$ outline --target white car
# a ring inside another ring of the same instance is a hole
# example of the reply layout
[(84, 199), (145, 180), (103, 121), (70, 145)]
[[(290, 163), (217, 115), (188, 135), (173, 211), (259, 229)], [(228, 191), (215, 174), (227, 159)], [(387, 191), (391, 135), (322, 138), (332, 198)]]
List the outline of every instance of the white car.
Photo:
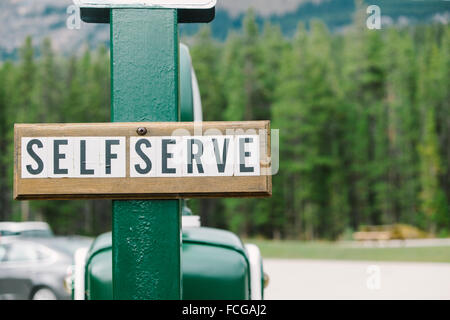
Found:
[(2, 236), (3, 237), (19, 236), (22, 237), (37, 237), (41, 238), (48, 237), (54, 237), (53, 233), (50, 227), (47, 223), (43, 222), (0, 222), (0, 240)]

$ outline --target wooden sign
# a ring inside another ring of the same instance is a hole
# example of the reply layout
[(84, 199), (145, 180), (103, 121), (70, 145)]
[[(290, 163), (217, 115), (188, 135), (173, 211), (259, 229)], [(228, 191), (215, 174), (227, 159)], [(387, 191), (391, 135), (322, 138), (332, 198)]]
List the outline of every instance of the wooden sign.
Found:
[(15, 124), (15, 135), (14, 198), (19, 200), (38, 199), (77, 199), (96, 198), (119, 199), (168, 199), (204, 197), (261, 197), (270, 196), (272, 191), (270, 168), (270, 122), (266, 121), (250, 122), (157, 123), (54, 124)]

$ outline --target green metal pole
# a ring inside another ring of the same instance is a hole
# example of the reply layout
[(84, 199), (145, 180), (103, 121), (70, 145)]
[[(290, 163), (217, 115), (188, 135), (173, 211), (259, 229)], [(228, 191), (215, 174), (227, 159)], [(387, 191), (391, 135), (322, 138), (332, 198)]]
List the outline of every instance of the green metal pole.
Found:
[[(172, 9), (111, 9), (111, 66), (112, 88), (112, 122), (171, 121), (179, 121), (179, 51), (177, 17), (177, 11)], [(181, 300), (181, 227), (180, 200), (158, 200), (156, 201), (113, 201), (113, 299)]]

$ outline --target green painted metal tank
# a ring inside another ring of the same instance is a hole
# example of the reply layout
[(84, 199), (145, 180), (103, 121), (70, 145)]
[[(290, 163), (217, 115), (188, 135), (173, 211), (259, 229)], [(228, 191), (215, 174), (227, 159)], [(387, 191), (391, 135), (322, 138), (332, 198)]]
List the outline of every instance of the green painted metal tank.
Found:
[[(251, 264), (247, 250), (238, 237), (231, 232), (210, 228), (192, 227), (183, 229), (182, 271), (183, 287), (183, 299), (208, 300), (248, 300), (254, 298), (262, 298), (263, 293), (262, 282), (262, 272), (258, 287), (253, 285), (255, 291), (259, 287), (260, 292), (252, 292)], [(85, 299), (92, 300), (107, 300), (112, 299), (112, 260), (111, 233), (107, 233), (100, 236), (95, 240), (86, 257), (85, 272)], [(260, 269), (263, 265), (259, 260)]]

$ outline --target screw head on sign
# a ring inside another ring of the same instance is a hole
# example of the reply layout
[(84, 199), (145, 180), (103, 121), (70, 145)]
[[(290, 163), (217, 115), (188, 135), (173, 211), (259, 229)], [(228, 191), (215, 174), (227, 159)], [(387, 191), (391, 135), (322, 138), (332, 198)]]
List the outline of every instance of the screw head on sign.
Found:
[(141, 127), (137, 129), (137, 133), (138, 135), (143, 136), (147, 134), (147, 129), (143, 127)]

